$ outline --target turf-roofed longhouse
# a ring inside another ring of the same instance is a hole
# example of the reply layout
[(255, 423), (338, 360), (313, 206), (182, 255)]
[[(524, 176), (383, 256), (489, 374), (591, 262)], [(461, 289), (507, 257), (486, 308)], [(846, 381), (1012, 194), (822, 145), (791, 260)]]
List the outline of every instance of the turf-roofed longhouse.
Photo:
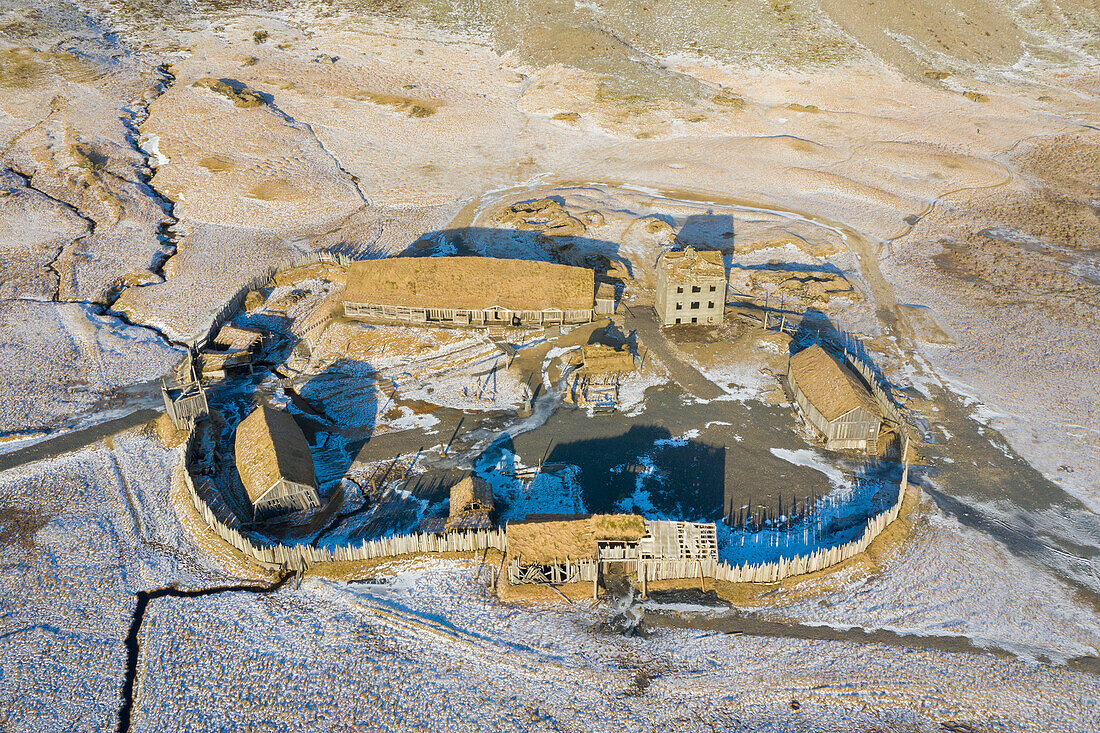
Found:
[(593, 319), (595, 299), (595, 278), (592, 270), (545, 262), (477, 257), (397, 257), (355, 262), (351, 267), (344, 302), (345, 316), (362, 320), (432, 323), (466, 326), (525, 325), (537, 326), (559, 324), (587, 323)]
[(814, 345), (790, 357), (787, 380), (790, 390), (806, 420), (825, 437), (827, 448), (838, 449), (873, 450), (876, 446), (882, 422), (882, 413), (875, 399), (864, 384), (852, 373), (819, 345)]

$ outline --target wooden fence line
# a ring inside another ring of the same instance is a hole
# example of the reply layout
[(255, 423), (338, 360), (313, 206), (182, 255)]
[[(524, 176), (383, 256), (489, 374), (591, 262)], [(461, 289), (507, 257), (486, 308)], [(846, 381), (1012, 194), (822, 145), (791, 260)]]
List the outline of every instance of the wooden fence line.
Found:
[[(209, 529), (240, 552), (264, 565), (299, 571), (319, 562), (362, 561), (408, 554), (448, 552), (476, 552), (491, 548), (503, 552), (507, 550), (506, 531), (502, 529), (459, 532), (444, 534), (418, 533), (367, 540), (357, 545), (338, 546), (332, 549), (313, 547), (309, 545), (256, 544), (218, 518), (197, 492), (189, 470), (192, 433), (185, 443), (185, 482), (193, 505)], [(898, 517), (908, 485), (908, 465), (905, 465), (896, 500), (891, 506), (870, 519), (859, 538), (838, 546), (819, 550), (813, 553), (761, 564), (731, 565), (711, 559), (655, 559), (642, 562), (648, 580), (691, 578), (703, 576), (734, 583), (753, 582), (773, 583), (793, 576), (815, 572), (845, 561), (864, 551), (875, 538)], [(592, 581), (596, 576), (596, 560), (566, 560), (578, 568), (580, 581)]]
[[(243, 554), (264, 565), (299, 571), (316, 562), (359, 561), (416, 553), (482, 551), (490, 548), (506, 552), (506, 531), (502, 529), (459, 532), (444, 534), (418, 533), (367, 540), (357, 545), (338, 546), (332, 549), (307, 545), (257, 544), (223, 522), (196, 490), (190, 471), (193, 429), (184, 443), (184, 479), (193, 505), (210, 530)], [(792, 576), (814, 572), (845, 561), (863, 551), (899, 514), (908, 484), (908, 441), (906, 437), (903, 453), (904, 470), (895, 503), (869, 520), (860, 537), (842, 545), (779, 561), (759, 564), (731, 565), (710, 559), (698, 560), (657, 559), (642, 561), (647, 580), (660, 580), (704, 576), (730, 582), (775, 582)], [(249, 292), (266, 287), (279, 271), (321, 263), (349, 266), (354, 260), (341, 254), (315, 252), (281, 261), (266, 268), (232, 296), (215, 315), (208, 331), (191, 342), (192, 348), (201, 349), (241, 307)], [(859, 355), (842, 343), (841, 347), (845, 360), (865, 378), (880, 405), (899, 424), (912, 428), (912, 420), (902, 412), (891, 397), (888, 385), (883, 385), (873, 365), (865, 363), (866, 354)], [(570, 566), (576, 568), (582, 581), (591, 581), (597, 577), (597, 562), (593, 560), (566, 560)], [(307, 338), (330, 319), (322, 314), (316, 322), (306, 324), (300, 335)]]
[(263, 288), (270, 284), (276, 274), (281, 271), (314, 264), (325, 263), (349, 266), (356, 260), (344, 255), (321, 251), (304, 254), (296, 257), (282, 260), (265, 268), (231, 296), (215, 314), (210, 326), (204, 334), (197, 336), (189, 342), (192, 349), (203, 349), (226, 322), (230, 320), (242, 306), (249, 292)]

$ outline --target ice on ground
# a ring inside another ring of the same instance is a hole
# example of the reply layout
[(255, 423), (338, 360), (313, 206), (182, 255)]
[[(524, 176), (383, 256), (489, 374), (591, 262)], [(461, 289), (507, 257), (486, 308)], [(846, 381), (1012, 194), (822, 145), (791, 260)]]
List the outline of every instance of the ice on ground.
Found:
[(800, 449), (773, 448), (769, 449), (772, 454), (794, 465), (808, 467), (825, 475), (833, 485), (839, 488), (846, 486), (850, 483), (845, 477), (843, 473), (816, 451), (808, 448)]

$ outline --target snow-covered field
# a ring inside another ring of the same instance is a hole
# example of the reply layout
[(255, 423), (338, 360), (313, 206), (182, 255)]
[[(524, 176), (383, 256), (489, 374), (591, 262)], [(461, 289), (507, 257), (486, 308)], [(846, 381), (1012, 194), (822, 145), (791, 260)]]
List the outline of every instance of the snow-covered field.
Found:
[(981, 655), (838, 643), (732, 636), (707, 632), (656, 629), (648, 638), (627, 638), (594, 630), (607, 611), (563, 604), (527, 607), (497, 603), (486, 591), (495, 568), (460, 561), (397, 561), (379, 572), (385, 585), (344, 585), (309, 579), (298, 589), (263, 598), (238, 593), (195, 600), (167, 599), (150, 610), (139, 699), (133, 720), (140, 730), (203, 730), (261, 725), (270, 730), (300, 730), (337, 724), (379, 730), (715, 730), (934, 730), (945, 720), (1025, 730), (1090, 731), (1097, 723), (1093, 677), (1061, 668)]
[[(173, 452), (138, 430), (33, 463), (28, 448), (52, 456), (49, 440), (158, 402), (157, 382), (236, 290), (275, 260), (320, 249), (362, 256), (474, 253), (609, 266), (624, 285), (624, 304), (649, 307), (656, 256), (676, 243), (721, 248), (742, 286), (861, 332), (891, 378), (907, 391), (936, 438), (918, 478), (927, 492), (909, 542), (872, 577), (832, 579), (813, 598), (770, 596), (769, 619), (965, 638), (998, 654), (958, 653), (841, 641), (807, 641), (657, 629), (648, 639), (596, 633), (604, 607), (502, 605), (487, 591), (493, 568), (424, 558), (391, 565), (386, 585), (342, 586), (311, 578), (266, 597), (239, 592), (151, 600), (142, 633), (132, 730), (961, 730), (1100, 731), (1095, 658), (1100, 654), (1100, 445), (1096, 185), (1100, 172), (1096, 78), (1098, 10), (1087, 2), (889, 4), (873, 14), (847, 0), (658, 4), (536, 0), (526, 3), (121, 3), (110, 0), (7, 0), (0, 7), (0, 442), (13, 467), (0, 477), (0, 730), (114, 730), (126, 659), (125, 639), (138, 590), (235, 584), (193, 545), (168, 500)], [(472, 336), (395, 329), (343, 340), (327, 354), (327, 376), (290, 381), (325, 417), (378, 435), (406, 429), (441, 443), (438, 407), (484, 412), (519, 405), (525, 384), (507, 370), (488, 380), (497, 352)], [(576, 472), (558, 467), (523, 485), (486, 456), (483, 466), (512, 516), (585, 510)], [(735, 344), (676, 345), (724, 393), (715, 405), (771, 398), (774, 382), (754, 360), (727, 359)], [(844, 507), (873, 505), (820, 452), (784, 447), (769, 456), (827, 477)], [(547, 222), (504, 226), (502, 212), (516, 203), (551, 198), (575, 236), (547, 235)], [(623, 382), (623, 409), (643, 418), (646, 390), (667, 380), (656, 366)], [(775, 271), (841, 278), (853, 288), (824, 298)], [(655, 502), (641, 482), (620, 508), (650, 511)], [(555, 402), (545, 395), (521, 427), (540, 425)], [(779, 551), (773, 532), (758, 532), (755, 557)], [(267, 383), (276, 402), (298, 411), (284, 386)], [(440, 358), (419, 372), (408, 364), (416, 353)], [(411, 404), (387, 405), (391, 386)]]

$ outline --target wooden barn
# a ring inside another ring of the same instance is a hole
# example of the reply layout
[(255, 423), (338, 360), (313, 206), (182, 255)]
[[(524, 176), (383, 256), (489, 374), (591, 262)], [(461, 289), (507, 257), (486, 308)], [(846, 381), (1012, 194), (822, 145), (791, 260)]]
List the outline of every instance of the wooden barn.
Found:
[(875, 399), (866, 387), (854, 374), (820, 346), (814, 345), (792, 356), (789, 362), (787, 377), (788, 387), (805, 420), (824, 436), (828, 449), (872, 450), (876, 447), (883, 420), (881, 411)]
[(254, 517), (268, 517), (302, 511), (320, 506), (311, 451), (302, 431), (292, 416), (285, 412), (261, 404), (238, 426), (235, 438), (235, 453), (238, 472), (254, 510)]
[(509, 522), (507, 526), (508, 579), (510, 584), (538, 583), (554, 585), (589, 580), (597, 584), (602, 568), (614, 563), (644, 582), (644, 569), (663, 562), (699, 567), (698, 562), (717, 562), (716, 524), (643, 519), (640, 515), (615, 515), (534, 515), (521, 522)]
[(502, 326), (543, 326), (591, 322), (594, 316), (595, 278), (593, 270), (544, 262), (480, 257), (395, 257), (354, 262), (351, 266), (344, 301), (344, 315), (360, 320), (479, 327)]

